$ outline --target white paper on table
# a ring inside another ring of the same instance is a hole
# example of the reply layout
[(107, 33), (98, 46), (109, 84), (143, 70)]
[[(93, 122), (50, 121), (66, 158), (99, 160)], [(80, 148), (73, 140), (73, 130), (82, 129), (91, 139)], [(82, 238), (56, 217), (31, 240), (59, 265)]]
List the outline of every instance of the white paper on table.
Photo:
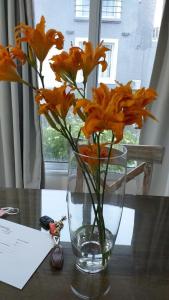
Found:
[(18, 224), (2, 219), (0, 219), (0, 281), (7, 283), (17, 288), (22, 289), (26, 283), (44, 259), (52, 248), (53, 244), (52, 240), (49, 234)]

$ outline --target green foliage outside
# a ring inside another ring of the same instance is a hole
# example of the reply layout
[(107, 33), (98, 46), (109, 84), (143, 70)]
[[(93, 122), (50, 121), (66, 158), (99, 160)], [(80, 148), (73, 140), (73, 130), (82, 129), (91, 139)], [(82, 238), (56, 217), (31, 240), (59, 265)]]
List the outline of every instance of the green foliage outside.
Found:
[[(68, 143), (63, 136), (61, 136), (58, 132), (53, 129), (47, 124), (46, 120), (42, 119), (42, 125), (43, 145), (43, 149), (44, 157), (45, 161), (55, 161), (60, 162), (69, 160), (68, 159), (68, 151), (69, 147)], [(123, 141), (122, 139), (121, 143), (124, 144), (138, 144), (139, 132), (139, 131), (130, 126), (125, 129)], [(72, 134), (76, 137), (80, 127), (80, 120), (76, 119), (73, 115), (68, 118), (70, 119)], [(111, 137), (111, 133), (112, 132), (108, 131), (103, 134), (103, 139), (102, 137), (103, 142), (107, 142), (110, 141)]]

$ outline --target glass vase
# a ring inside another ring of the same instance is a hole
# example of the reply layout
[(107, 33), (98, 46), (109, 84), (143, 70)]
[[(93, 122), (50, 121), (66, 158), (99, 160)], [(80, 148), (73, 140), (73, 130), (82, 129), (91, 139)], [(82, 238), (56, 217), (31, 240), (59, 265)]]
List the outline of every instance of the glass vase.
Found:
[(122, 213), (125, 189), (125, 185), (127, 154), (126, 148), (121, 145), (116, 145), (112, 148), (110, 157), (99, 158), (88, 156), (72, 151), (70, 155), (68, 181), (67, 197), (68, 215), (70, 235), (72, 247), (76, 260), (76, 266), (79, 270), (90, 273), (96, 273), (106, 268), (114, 246), (119, 227)]

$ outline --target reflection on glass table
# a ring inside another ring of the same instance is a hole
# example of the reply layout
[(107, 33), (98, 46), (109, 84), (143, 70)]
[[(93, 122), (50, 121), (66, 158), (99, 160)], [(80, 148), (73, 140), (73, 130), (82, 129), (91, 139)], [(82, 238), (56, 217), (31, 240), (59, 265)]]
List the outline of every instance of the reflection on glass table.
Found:
[[(47, 215), (54, 219), (55, 220), (59, 220), (62, 216), (67, 215), (67, 214), (66, 191), (57, 191), (57, 197), (56, 195), (56, 191), (54, 190), (42, 190), (41, 201), (41, 215)], [(124, 207), (120, 226), (115, 245), (126, 245), (130, 246), (131, 244), (133, 232), (134, 224), (134, 209)], [(62, 229), (61, 236), (61, 241), (64, 242), (70, 242), (70, 238), (68, 222), (67, 219), (64, 223), (64, 228)], [(82, 212), (82, 205), (83, 204), (79, 205), (79, 216)]]

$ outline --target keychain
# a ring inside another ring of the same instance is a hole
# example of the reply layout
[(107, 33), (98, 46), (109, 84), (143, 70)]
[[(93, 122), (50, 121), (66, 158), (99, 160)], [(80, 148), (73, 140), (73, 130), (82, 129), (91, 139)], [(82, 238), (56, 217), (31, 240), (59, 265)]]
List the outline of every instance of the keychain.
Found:
[(64, 260), (63, 251), (63, 249), (61, 245), (60, 244), (60, 232), (65, 224), (62, 222), (66, 220), (66, 216), (62, 217), (59, 221), (55, 221), (51, 218), (47, 216), (44, 216), (40, 218), (40, 222), (42, 227), (50, 231), (50, 233), (53, 238), (54, 243), (55, 245), (53, 249), (52, 250), (50, 260), (52, 267), (53, 267), (58, 270), (62, 269)]
[(60, 232), (64, 226), (63, 221), (66, 220), (66, 217), (62, 217), (61, 220), (49, 223), (50, 233), (52, 235), (55, 245), (52, 251), (50, 260), (52, 267), (59, 270), (62, 269), (64, 260), (63, 251), (63, 249), (61, 245), (60, 244)]
[(56, 236), (60, 237), (60, 232), (64, 225), (63, 222), (64, 221), (66, 220), (66, 216), (65, 216), (60, 219), (62, 220), (51, 222), (49, 224), (50, 232), (52, 236)]

